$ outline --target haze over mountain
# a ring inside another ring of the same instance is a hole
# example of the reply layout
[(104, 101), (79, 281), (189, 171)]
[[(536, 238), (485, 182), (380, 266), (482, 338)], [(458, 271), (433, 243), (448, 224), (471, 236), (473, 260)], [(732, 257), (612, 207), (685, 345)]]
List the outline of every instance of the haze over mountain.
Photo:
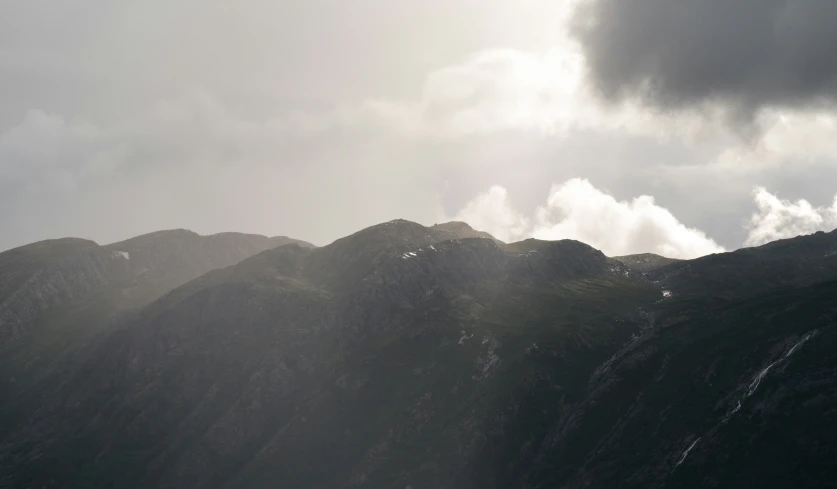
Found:
[[(0, 433), (0, 486), (21, 488), (84, 487), (304, 488), (317, 487), (427, 488), (644, 487), (822, 487), (837, 475), (830, 442), (837, 433), (836, 331), (837, 233), (818, 233), (694, 260), (670, 260), (650, 255), (610, 258), (588, 245), (572, 240), (504, 243), (459, 222), (428, 227), (398, 219), (373, 226), (319, 248), (246, 235), (199, 236), (183, 231), (156, 233), (106, 247), (78, 240), (39, 243), (2, 254), (4, 304), (27, 282), (21, 270), (38, 268), (56, 284), (36, 307), (17, 308), (19, 321), (3, 323), (6, 351), (18, 352), (11, 363), (4, 354), (2, 394), (5, 408)], [(66, 329), (87, 338), (66, 353), (61, 345), (49, 368), (37, 368), (40, 343)], [(49, 311), (67, 311), (70, 303), (86, 319), (75, 323)], [(215, 265), (215, 269), (178, 286), (175, 279)]]
[(212, 270), (229, 266), (267, 249), (291, 243), (312, 248), (309, 243), (289, 238), (227, 233), (204, 236), (183, 229), (152, 233), (102, 247), (92, 241), (73, 238), (44, 241), (0, 253), (0, 389), (9, 396), (0, 408), (5, 415), (0, 427), (11, 426), (10, 409), (26, 409), (38, 400), (28, 399), (22, 404), (11, 402), (13, 398), (26, 393), (28, 385), (61, 368), (61, 362), (97, 334), (105, 334), (118, 324), (122, 315), (152, 302), (177, 287)]
[(837, 306), (837, 2), (831, 0), (87, 0), (0, 0), (0, 489), (267, 489), (584, 489), (833, 487), (837, 478)]

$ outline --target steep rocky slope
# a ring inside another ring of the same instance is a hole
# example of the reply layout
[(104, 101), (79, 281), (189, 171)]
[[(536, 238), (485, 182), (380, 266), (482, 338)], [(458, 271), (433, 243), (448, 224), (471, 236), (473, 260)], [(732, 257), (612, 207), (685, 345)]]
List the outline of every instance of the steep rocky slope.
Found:
[(827, 255), (837, 244), (837, 235), (824, 233), (739, 252), (674, 263), (641, 272), (574, 241), (502, 243), (464, 231), (451, 238), (448, 230), (395, 221), (367, 229), (320, 249), (308, 249), (292, 244), (265, 251), (231, 267), (204, 274), (132, 314), (122, 328), (90, 345), (43, 388), (38, 409), (0, 438), (0, 487), (161, 487), (236, 488), (289, 487), (454, 489), (578, 487), (823, 487), (837, 476), (831, 443), (837, 430), (836, 286), (837, 266)]

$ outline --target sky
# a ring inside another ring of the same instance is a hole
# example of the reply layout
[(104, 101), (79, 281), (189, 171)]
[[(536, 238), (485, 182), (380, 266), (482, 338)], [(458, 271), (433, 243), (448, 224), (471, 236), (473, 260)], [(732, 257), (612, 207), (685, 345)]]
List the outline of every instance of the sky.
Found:
[(86, 238), (105, 244), (159, 229), (186, 228), (204, 234), (231, 231), (290, 236), (322, 245), (367, 226), (397, 218), (429, 224), (457, 219), (509, 241), (527, 238), (582, 240), (611, 255), (647, 252), (690, 258), (837, 227), (837, 31), (832, 29), (837, 3), (823, 0), (352, 0), (147, 0), (7, 0), (0, 3), (0, 250), (65, 235)]

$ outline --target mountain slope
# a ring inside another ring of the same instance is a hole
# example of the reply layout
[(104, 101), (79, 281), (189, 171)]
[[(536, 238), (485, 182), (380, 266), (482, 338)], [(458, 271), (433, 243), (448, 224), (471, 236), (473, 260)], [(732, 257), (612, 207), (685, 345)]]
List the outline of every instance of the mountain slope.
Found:
[(129, 271), (133, 276), (131, 286), (131, 293), (138, 295), (138, 303), (145, 304), (178, 286), (211, 270), (230, 266), (265, 250), (288, 244), (294, 243), (306, 248), (315, 248), (310, 243), (285, 237), (268, 237), (238, 233), (223, 233), (205, 236), (186, 230), (173, 230), (147, 234), (105, 246), (125, 258)]
[(26, 324), (34, 320), (49, 309), (72, 301), (124, 279), (126, 270), (118, 255), (90, 241), (77, 239), (61, 239), (42, 242), (0, 253), (0, 344), (21, 334)]
[(40, 242), (0, 253), (0, 395), (4, 401), (0, 410), (0, 434), (18, 419), (12, 412), (25, 413), (39, 402), (31, 387), (45, 378), (87, 341), (114, 328), (128, 311), (144, 306), (175, 288), (213, 269), (229, 266), (266, 249), (291, 242), (312, 245), (283, 237), (274, 238), (233, 233), (204, 236), (183, 229), (149, 234), (103, 247), (91, 241), (71, 238)]
[(733, 298), (749, 297), (768, 292), (777, 288), (806, 286), (834, 278), (837, 270), (837, 231), (828, 233), (822, 232), (778, 241), (754, 248), (746, 248), (727, 253), (715, 254), (688, 261), (679, 261), (653, 270), (648, 273), (649, 279), (665, 284), (673, 294), (681, 294)]
[(674, 263), (640, 273), (580, 242), (530, 240), (506, 245), (486, 237), (469, 237), (402, 221), (371, 227), (323, 248), (309, 249), (293, 244), (268, 250), (227, 268), (212, 271), (176, 289), (131, 315), (121, 329), (89, 345), (44, 388), (38, 410), (0, 439), (0, 487), (152, 487), (241, 488), (283, 487), (485, 489), (656, 487), (823, 487), (837, 476), (831, 443), (837, 431), (837, 364), (835, 335), (837, 270), (827, 254), (837, 246), (837, 234), (818, 234), (747, 250)]
[[(505, 251), (494, 240), (483, 238), (454, 239), (418, 225), (399, 221), (371, 228), (321, 249), (307, 250), (291, 245), (267, 251), (231, 268), (216, 271), (182, 287), (141, 311), (133, 323), (90, 351), (88, 361), (74, 372), (25, 426), (9, 437), (3, 463), (20, 468), (8, 479), (18, 486), (49, 484), (49, 479), (82, 481), (95, 474), (96, 484), (144, 487), (218, 487), (280, 477), (292, 487), (359, 485), (373, 477), (387, 481), (395, 468), (381, 469), (364, 454), (379, 445), (406, 462), (399, 470), (410, 469), (415, 436), (430, 438), (425, 448), (439, 467), (422, 469), (413, 476), (445, 484), (445, 473), (479, 455), (475, 444), (507, 396), (529, 375), (551, 375), (534, 361), (541, 348), (591, 369), (640, 326), (635, 301), (651, 303), (659, 293), (587, 245), (569, 242), (518, 244), (515, 251)], [(61, 464), (67, 444), (91, 449), (75, 451), (72, 467)], [(444, 420), (474, 422), (474, 428), (443, 430)], [(331, 461), (324, 466), (310, 461), (326, 456)], [(582, 318), (600, 327), (574, 323)], [(603, 300), (613, 309), (602, 315)], [(323, 273), (337, 268), (345, 274)]]
[(125, 307), (142, 305), (176, 287), (213, 269), (229, 266), (267, 249), (294, 242), (308, 247), (313, 245), (284, 237), (270, 238), (262, 236), (231, 233), (203, 236), (183, 229), (153, 233), (106, 246), (100, 246), (91, 241), (72, 238), (44, 241), (0, 253), (0, 338), (16, 337), (24, 324), (35, 319), (49, 309), (86, 298), (107, 288), (120, 288), (124, 294)]
[(614, 257), (617, 260), (634, 270), (641, 272), (648, 272), (679, 261), (680, 260), (665, 257), (651, 253), (645, 253), (643, 254), (638, 254)]

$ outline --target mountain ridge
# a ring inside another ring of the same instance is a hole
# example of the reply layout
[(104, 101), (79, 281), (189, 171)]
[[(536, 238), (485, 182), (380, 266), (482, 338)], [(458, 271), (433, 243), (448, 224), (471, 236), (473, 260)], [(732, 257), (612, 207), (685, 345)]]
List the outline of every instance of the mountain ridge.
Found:
[(836, 310), (833, 305), (837, 267), (827, 254), (837, 247), (837, 235), (823, 233), (745, 251), (669, 263), (642, 271), (575, 240), (502, 243), (459, 226), (426, 227), (404, 220), (375, 225), (316, 250), (292, 244), (265, 250), (228, 267), (216, 269), (177, 287), (126, 318), (122, 327), (85, 346), (74, 361), (33, 387), (39, 399), (34, 410), (0, 435), (0, 484), (16, 487), (100, 486), (139, 487), (262, 488), (283, 480), (283, 487), (401, 487), (445, 489), (527, 489), (537, 487), (768, 487), (776, 481), (817, 487), (837, 475), (825, 443), (837, 430), (837, 353)]
[(210, 270), (229, 266), (272, 246), (293, 243), (310, 244), (284, 237), (268, 238), (263, 236), (232, 233), (204, 236), (184, 229), (152, 233), (104, 246), (90, 240), (67, 238), (37, 242), (0, 253), (0, 372), (0, 394), (5, 393), (16, 402), (6, 402), (0, 411), (6, 417), (0, 424), (0, 431), (14, 423), (10, 411), (25, 412), (39, 401), (26, 386), (48, 377), (85, 344), (120, 327), (125, 316)]

